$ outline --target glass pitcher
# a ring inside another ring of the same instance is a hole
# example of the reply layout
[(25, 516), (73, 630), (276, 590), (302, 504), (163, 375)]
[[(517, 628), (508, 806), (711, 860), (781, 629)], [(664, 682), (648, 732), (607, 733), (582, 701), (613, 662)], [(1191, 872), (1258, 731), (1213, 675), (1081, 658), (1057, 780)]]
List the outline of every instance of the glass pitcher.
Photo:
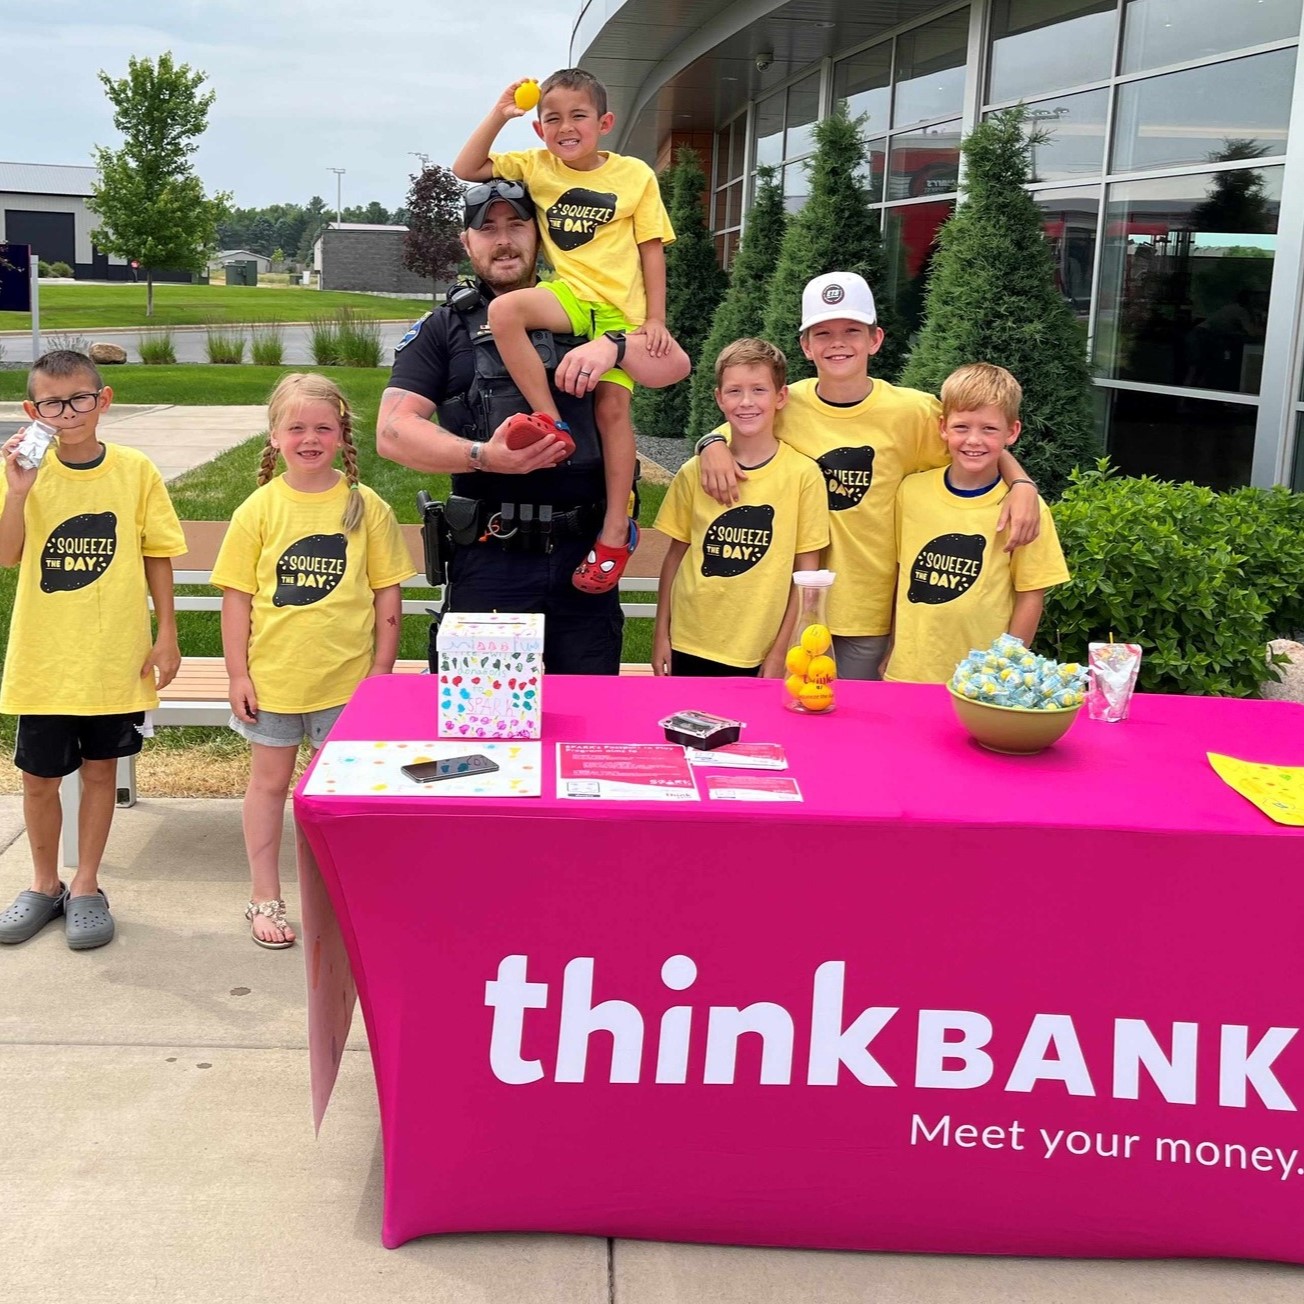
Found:
[(827, 616), (829, 591), (835, 579), (835, 573), (827, 570), (794, 572), (793, 580), (797, 611), (793, 645), (786, 654), (785, 702), (788, 708), (801, 713), (826, 714), (835, 709), (836, 662)]

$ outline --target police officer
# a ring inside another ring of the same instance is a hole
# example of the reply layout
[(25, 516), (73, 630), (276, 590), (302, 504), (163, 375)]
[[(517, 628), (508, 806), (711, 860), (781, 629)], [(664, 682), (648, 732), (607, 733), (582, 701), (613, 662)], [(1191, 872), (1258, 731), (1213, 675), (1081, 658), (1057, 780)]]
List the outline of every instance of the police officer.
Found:
[(419, 320), (400, 343), (378, 417), (377, 446), (380, 455), (415, 470), (452, 475), (452, 493), (444, 508), (444, 539), (451, 542), (446, 610), (545, 613), (545, 669), (554, 674), (614, 674), (619, 672), (623, 620), (617, 591), (595, 596), (576, 589), (570, 579), (601, 525), (604, 493), (601, 452), (590, 397), (600, 375), (620, 364), (638, 383), (660, 387), (686, 377), (691, 364), (677, 345), (667, 357), (651, 359), (642, 336), (612, 334), (590, 342), (538, 332), (533, 335), (577, 448), (568, 461), (561, 443), (552, 435), (525, 449), (509, 449), (502, 430), (510, 415), (529, 410), (500, 360), (487, 325), (487, 304), (494, 295), (535, 284), (538, 237), (531, 200), (520, 183), (495, 179), (467, 189), (462, 242), (477, 277), (455, 288), (447, 303)]

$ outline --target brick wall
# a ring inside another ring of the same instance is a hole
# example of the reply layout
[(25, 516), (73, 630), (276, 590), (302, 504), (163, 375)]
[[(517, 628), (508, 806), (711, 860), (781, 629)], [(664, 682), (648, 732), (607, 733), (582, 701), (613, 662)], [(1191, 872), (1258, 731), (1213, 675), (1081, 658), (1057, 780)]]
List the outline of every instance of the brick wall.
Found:
[(322, 236), (321, 289), (394, 293), (431, 293), (431, 282), (411, 272), (402, 262), (403, 232), (328, 230)]

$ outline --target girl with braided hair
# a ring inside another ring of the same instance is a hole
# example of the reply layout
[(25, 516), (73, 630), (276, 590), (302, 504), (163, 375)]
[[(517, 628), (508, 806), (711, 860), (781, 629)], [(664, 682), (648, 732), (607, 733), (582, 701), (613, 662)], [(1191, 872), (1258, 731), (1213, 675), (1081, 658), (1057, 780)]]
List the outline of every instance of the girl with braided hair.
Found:
[[(401, 611), (399, 583), (416, 573), (391, 508), (359, 481), (350, 407), (335, 382), (317, 374), (297, 373), (284, 375), (269, 398), (268, 439), (259, 465), (258, 488), (235, 512), (213, 569), (212, 582), (223, 589), (221, 622), (224, 653), (230, 686), (231, 727), (252, 744), (251, 777), (244, 801), (244, 832), (253, 888), (245, 913), (255, 943), (274, 950), (289, 947), (295, 940), (281, 895), (278, 865), (285, 804), (301, 740), (318, 748), (361, 679), (391, 672), (397, 652)], [(276, 476), (277, 458), (285, 460), (285, 472)]]

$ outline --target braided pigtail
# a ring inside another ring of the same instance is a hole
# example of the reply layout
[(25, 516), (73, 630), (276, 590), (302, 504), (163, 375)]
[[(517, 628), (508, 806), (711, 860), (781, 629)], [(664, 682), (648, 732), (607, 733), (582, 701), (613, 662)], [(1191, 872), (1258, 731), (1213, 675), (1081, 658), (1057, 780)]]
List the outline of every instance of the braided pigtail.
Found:
[(259, 486), (265, 485), (274, 477), (278, 456), (278, 451), (272, 440), (269, 432), (268, 440), (262, 452), (259, 465), (257, 482)]
[(361, 524), (364, 514), (364, 503), (359, 489), (358, 454), (353, 440), (351, 426), (351, 415), (347, 414), (346, 404), (341, 402), (342, 422), (344, 474), (350, 490), (342, 519), (342, 526), (346, 533), (351, 533)]

